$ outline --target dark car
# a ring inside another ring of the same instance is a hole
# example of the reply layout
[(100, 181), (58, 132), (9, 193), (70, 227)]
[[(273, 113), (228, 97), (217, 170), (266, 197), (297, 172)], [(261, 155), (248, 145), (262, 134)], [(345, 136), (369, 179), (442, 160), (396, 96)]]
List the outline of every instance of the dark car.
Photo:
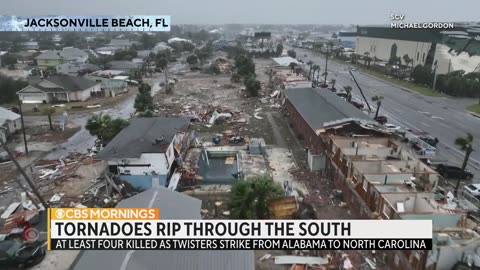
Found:
[(350, 101), (350, 103), (354, 106), (359, 109), (363, 109), (364, 108), (364, 104), (363, 104), (359, 102), (354, 101)]
[(6, 240), (0, 242), (0, 266), (6, 269), (22, 269), (26, 267), (34, 265), (42, 261), (46, 253), (46, 247), (45, 242), (38, 241), (32, 242), (22, 242), (14, 240)]
[(436, 147), (436, 146), (439, 142), (438, 138), (434, 138), (430, 136), (424, 136), (419, 138), (421, 139), (421, 140), (425, 142), (434, 147)]
[(385, 116), (378, 116), (374, 118), (376, 121), (383, 125), (386, 123), (387, 123), (387, 117)]
[(453, 165), (444, 164), (440, 164), (437, 166), (437, 170), (439, 174), (446, 178), (450, 178), (461, 179), (470, 180), (473, 178), (474, 174), (467, 170), (464, 171), (466, 172), (462, 172), (462, 170), (460, 167)]

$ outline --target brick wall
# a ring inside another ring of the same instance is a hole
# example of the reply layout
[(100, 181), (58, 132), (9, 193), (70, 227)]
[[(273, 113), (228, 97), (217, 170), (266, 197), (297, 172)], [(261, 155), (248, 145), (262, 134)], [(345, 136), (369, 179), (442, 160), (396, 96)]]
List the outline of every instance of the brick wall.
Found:
[(289, 122), (292, 126), (296, 133), (301, 136), (301, 138), (306, 148), (307, 146), (314, 155), (321, 154), (324, 150), (324, 146), (321, 137), (317, 135), (313, 129), (309, 125), (288, 99), (286, 99), (285, 106), (286, 109), (289, 114)]

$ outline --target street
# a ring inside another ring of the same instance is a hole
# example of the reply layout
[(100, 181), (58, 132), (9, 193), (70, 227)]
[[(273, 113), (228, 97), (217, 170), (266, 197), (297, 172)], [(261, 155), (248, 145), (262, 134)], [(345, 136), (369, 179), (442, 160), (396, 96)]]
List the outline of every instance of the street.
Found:
[[(353, 71), (354, 76), (361, 87), (374, 113), (376, 106), (371, 100), (372, 96), (379, 95), (384, 97), (379, 114), (387, 116), (388, 122), (406, 128), (425, 131), (438, 138), (440, 142), (437, 146), (437, 156), (460, 166), (465, 155), (460, 148), (453, 143), (457, 137), (465, 137), (468, 132), (474, 136), (473, 149), (480, 149), (480, 118), (473, 116), (465, 111), (465, 106), (476, 102), (468, 99), (458, 99), (450, 97), (435, 97), (425, 96), (408, 91), (373, 77), (357, 71)], [(328, 80), (335, 79), (337, 91), (344, 88), (347, 84), (353, 88), (352, 94), (354, 99), (365, 103), (358, 88), (348, 72), (353, 66), (329, 60), (328, 65)], [(301, 49), (297, 49), (297, 55), (306, 63), (309, 59), (321, 67), (323, 74), (325, 66), (325, 59), (324, 55)], [(467, 169), (471, 170), (475, 175), (474, 182), (480, 182), (480, 154), (477, 150), (471, 154)]]
[[(94, 112), (95, 113), (73, 113), (68, 115), (68, 122), (80, 126), (81, 128), (78, 132), (68, 139), (68, 141), (59, 145), (51, 152), (47, 155), (46, 159), (55, 159), (66, 155), (70, 152), (74, 152), (85, 153), (94, 145), (96, 138), (89, 133), (85, 128), (85, 125), (89, 117), (93, 114), (98, 114), (102, 113), (110, 115), (113, 118), (129, 119), (135, 112), (134, 105), (135, 95), (132, 95), (122, 102), (115, 106), (110, 108)], [(152, 86), (151, 93), (153, 97), (161, 88), (158, 84), (164, 80), (163, 74), (157, 74), (157, 76), (152, 78), (146, 78), (143, 80)], [(25, 116), (25, 126), (32, 126), (44, 124), (48, 124), (47, 116)], [(62, 116), (52, 117), (52, 122), (57, 124), (61, 117)]]

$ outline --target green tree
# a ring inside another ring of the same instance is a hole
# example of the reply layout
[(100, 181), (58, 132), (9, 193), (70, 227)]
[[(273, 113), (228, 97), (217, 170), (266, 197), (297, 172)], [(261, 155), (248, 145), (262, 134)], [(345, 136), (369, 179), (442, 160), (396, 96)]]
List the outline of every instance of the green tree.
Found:
[(47, 115), (49, 123), (50, 130), (54, 130), (53, 129), (52, 119), (51, 116), (56, 113), (56, 109), (52, 107), (46, 107), (42, 110), (42, 114)]
[(153, 99), (151, 95), (151, 86), (145, 83), (141, 83), (138, 90), (134, 103), (134, 109), (135, 107), (137, 113), (140, 113), (148, 111), (153, 111), (154, 109)]
[(242, 78), (238, 73), (233, 73), (231, 77), (231, 82), (236, 83), (240, 83)]
[(296, 58), (296, 52), (293, 50), (288, 50), (287, 53), (287, 55), (293, 58)]
[(128, 121), (120, 118), (112, 119), (110, 115), (100, 113), (94, 115), (88, 119), (85, 127), (89, 132), (92, 136), (96, 136), (99, 140), (108, 141), (114, 138), (121, 130), (129, 125)]
[(255, 74), (255, 64), (251, 58), (244, 55), (240, 55), (235, 58), (235, 67), (237, 70), (238, 74), (244, 77), (246, 77), (252, 74)]
[[(315, 64), (312, 69), (313, 69), (312, 79), (313, 81), (317, 81), (317, 82), (319, 81), (320, 71), (321, 70), (320, 66)], [(315, 73), (317, 73), (317, 77), (315, 80)]]
[(271, 214), (269, 204), (272, 199), (278, 198), (283, 196), (284, 192), (281, 186), (277, 184), (269, 177), (257, 177), (243, 181), (239, 181), (234, 184), (232, 188), (228, 204), (231, 212), (231, 217), (235, 219), (267, 219), (271, 217)]
[(309, 60), (307, 63), (307, 64), (309, 67), (308, 80), (310, 80), (311, 82), (312, 78), (312, 70), (313, 62)]
[(344, 89), (347, 94), (347, 101), (350, 102), (351, 102), (352, 98), (352, 93), (351, 95), (352, 89), (352, 87), (350, 86), (344, 86)]
[(376, 95), (371, 98), (371, 100), (374, 102), (376, 102), (377, 107), (376, 109), (375, 118), (377, 118), (379, 113), (380, 108), (382, 104), (382, 102), (384, 98), (385, 97)]
[(10, 69), (14, 69), (14, 66), (17, 62), (17, 57), (16, 57), (13, 55), (8, 53), (1, 57), (1, 61), (2, 65), (8, 67)]
[(78, 44), (81, 43), (81, 39), (79, 35), (76, 33), (72, 32), (68, 32), (63, 35), (62, 40), (61, 40), (64, 47), (78, 47)]
[(247, 92), (250, 97), (254, 97), (258, 96), (258, 93), (261, 88), (261, 84), (260, 81), (256, 80), (256, 79), (255, 75), (252, 74), (245, 78), (244, 83)]
[(283, 47), (282, 43), (280, 43), (277, 45), (276, 52), (276, 56), (278, 57), (282, 55), (283, 51)]
[(289, 62), (289, 67), (290, 67), (292, 71), (294, 71), (298, 65), (296, 64), (298, 63), (292, 62), (290, 64)]
[(167, 93), (168, 91), (168, 66), (170, 55), (169, 51), (168, 50), (164, 52), (157, 54), (156, 59), (156, 67), (162, 69), (164, 73), (165, 79), (165, 85)]
[[(461, 150), (465, 152), (464, 160), (461, 168), (462, 170), (462, 174), (464, 174), (467, 165), (471, 154), (473, 151), (473, 145), (472, 147), (473, 141), (473, 136), (471, 133), (467, 133), (466, 137), (459, 137), (455, 140), (455, 144), (459, 146), (460, 146)], [(458, 178), (455, 189), (458, 193), (458, 190), (460, 186), (461, 177)]]
[(52, 66), (48, 66), (45, 70), (44, 72), (44, 76), (46, 77), (56, 75), (57, 73), (57, 72), (56, 68)]
[(16, 92), (28, 86), (28, 82), (21, 80), (16, 80), (10, 77), (0, 74), (0, 104), (11, 103), (16, 102), (17, 100), (17, 96)]
[(432, 71), (428, 68), (421, 65), (417, 65), (413, 70), (411, 74), (412, 79), (416, 82), (423, 85), (431, 85), (431, 84), (433, 80), (433, 75)]
[(191, 68), (197, 65), (198, 61), (198, 57), (195, 55), (189, 55), (186, 60), (187, 62), (190, 66), (190, 68)]
[(156, 44), (156, 41), (155, 36), (145, 33), (141, 35), (140, 39), (140, 43), (141, 43), (144, 50), (149, 50), (153, 48)]

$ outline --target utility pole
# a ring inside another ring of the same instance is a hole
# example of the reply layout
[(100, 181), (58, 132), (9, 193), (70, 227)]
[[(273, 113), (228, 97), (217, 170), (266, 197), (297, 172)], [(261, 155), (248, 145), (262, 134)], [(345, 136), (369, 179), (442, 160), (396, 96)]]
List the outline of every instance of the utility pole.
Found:
[(21, 120), (22, 130), (24, 142), (25, 150), (25, 154), (28, 155), (28, 149), (26, 136), (24, 124), (24, 121), (22, 107), (22, 100), (21, 102), (20, 97), (18, 97), (19, 113), (20, 111)]
[(432, 90), (435, 91), (436, 82), (437, 78), (437, 63), (434, 67), (434, 78), (433, 83)]
[(327, 81), (328, 69), (327, 70), (328, 66), (328, 62), (329, 50), (328, 44), (327, 46), (326, 57), (325, 66), (325, 70), (324, 75), (325, 73), (324, 81), (324, 85), (327, 85)]
[[(20, 165), (16, 159), (12, 154), (10, 150), (2, 139), (0, 139), (0, 142), (2, 146), (5, 150), (10, 158), (22, 175), (29, 185), (33, 192), (41, 203), (44, 208), (47, 209), (48, 205), (39, 192), (31, 180)], [(29, 192), (24, 189), (27, 195), (37, 207), (39, 210), (40, 208), (35, 202), (31, 196), (30, 198)], [(23, 188), (24, 188), (21, 182), (15, 177), (15, 180), (16, 178), (18, 184)]]

